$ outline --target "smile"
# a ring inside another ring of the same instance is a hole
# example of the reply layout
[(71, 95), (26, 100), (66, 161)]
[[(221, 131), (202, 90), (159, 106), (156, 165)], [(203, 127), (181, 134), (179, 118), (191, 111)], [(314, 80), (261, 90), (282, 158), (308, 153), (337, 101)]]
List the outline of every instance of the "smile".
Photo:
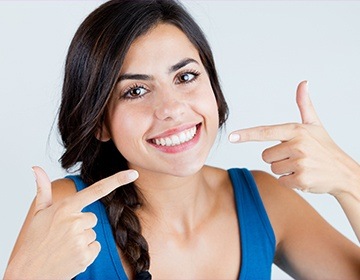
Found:
[(195, 137), (197, 131), (197, 127), (195, 126), (193, 127), (176, 134), (174, 134), (170, 136), (162, 138), (155, 138), (151, 140), (152, 143), (157, 145), (160, 146), (164, 146), (168, 147), (177, 146), (190, 141), (191, 140)]

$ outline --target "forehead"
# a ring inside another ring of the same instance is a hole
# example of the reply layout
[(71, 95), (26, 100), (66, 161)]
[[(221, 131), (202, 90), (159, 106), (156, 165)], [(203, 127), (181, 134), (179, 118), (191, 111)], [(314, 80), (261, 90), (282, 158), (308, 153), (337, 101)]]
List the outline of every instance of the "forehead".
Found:
[(184, 33), (180, 29), (173, 25), (169, 24), (160, 24), (135, 40), (130, 47), (128, 52), (125, 57), (124, 63), (121, 72), (145, 72), (153, 70), (157, 67), (167, 67), (187, 57), (194, 59), (201, 63), (199, 55), (197, 50)]

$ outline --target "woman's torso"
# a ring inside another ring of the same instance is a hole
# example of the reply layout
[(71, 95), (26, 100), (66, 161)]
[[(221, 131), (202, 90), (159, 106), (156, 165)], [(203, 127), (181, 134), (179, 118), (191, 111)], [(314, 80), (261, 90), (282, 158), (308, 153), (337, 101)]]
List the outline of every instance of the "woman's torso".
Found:
[[(244, 169), (232, 169), (228, 171), (210, 168), (209, 177), (213, 176), (215, 186), (219, 184), (219, 197), (211, 207), (217, 210), (192, 234), (184, 234), (184, 236), (173, 236), (168, 233), (151, 229), (148, 234), (145, 229), (144, 236), (149, 243), (151, 262), (150, 271), (155, 278), (207, 278), (218, 279), (222, 278), (233, 279), (237, 278), (244, 279), (270, 279), (271, 268), (275, 249), (275, 236), (251, 173)], [(97, 234), (97, 240), (102, 244), (102, 249), (97, 259), (84, 273), (78, 275), (77, 279), (127, 279), (126, 273), (127, 267), (125, 260), (121, 260), (111, 229), (105, 209), (101, 202), (97, 201), (83, 210), (93, 212), (97, 215), (99, 220), (95, 230)], [(75, 183), (78, 191), (87, 186), (78, 177), (70, 177)]]

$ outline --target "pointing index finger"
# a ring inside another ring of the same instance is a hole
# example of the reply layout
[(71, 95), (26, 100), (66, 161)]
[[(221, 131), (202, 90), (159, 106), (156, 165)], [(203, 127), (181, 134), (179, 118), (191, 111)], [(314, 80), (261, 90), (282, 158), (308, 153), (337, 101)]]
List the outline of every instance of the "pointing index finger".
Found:
[(288, 141), (294, 138), (294, 124), (282, 124), (280, 125), (261, 126), (244, 129), (238, 130), (231, 133), (229, 137), (230, 142), (237, 143), (241, 142), (258, 141)]
[(122, 171), (99, 181), (84, 189), (76, 193), (73, 198), (74, 202), (74, 206), (76, 210), (81, 211), (85, 207), (90, 204), (98, 200), (112, 192), (114, 190), (123, 185), (129, 184), (138, 178), (138, 172), (134, 170), (125, 170), (127, 171)]

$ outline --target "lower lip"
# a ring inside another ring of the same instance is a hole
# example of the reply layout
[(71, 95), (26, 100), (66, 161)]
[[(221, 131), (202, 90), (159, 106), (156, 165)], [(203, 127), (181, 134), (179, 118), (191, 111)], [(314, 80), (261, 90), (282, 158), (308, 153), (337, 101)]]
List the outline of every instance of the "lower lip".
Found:
[(149, 143), (158, 150), (162, 151), (163, 152), (171, 154), (183, 152), (190, 149), (196, 145), (199, 141), (200, 138), (201, 124), (197, 124), (199, 125), (196, 125), (196, 135), (190, 141), (183, 143), (179, 145), (173, 146), (165, 146), (157, 145), (151, 142), (147, 142)]

